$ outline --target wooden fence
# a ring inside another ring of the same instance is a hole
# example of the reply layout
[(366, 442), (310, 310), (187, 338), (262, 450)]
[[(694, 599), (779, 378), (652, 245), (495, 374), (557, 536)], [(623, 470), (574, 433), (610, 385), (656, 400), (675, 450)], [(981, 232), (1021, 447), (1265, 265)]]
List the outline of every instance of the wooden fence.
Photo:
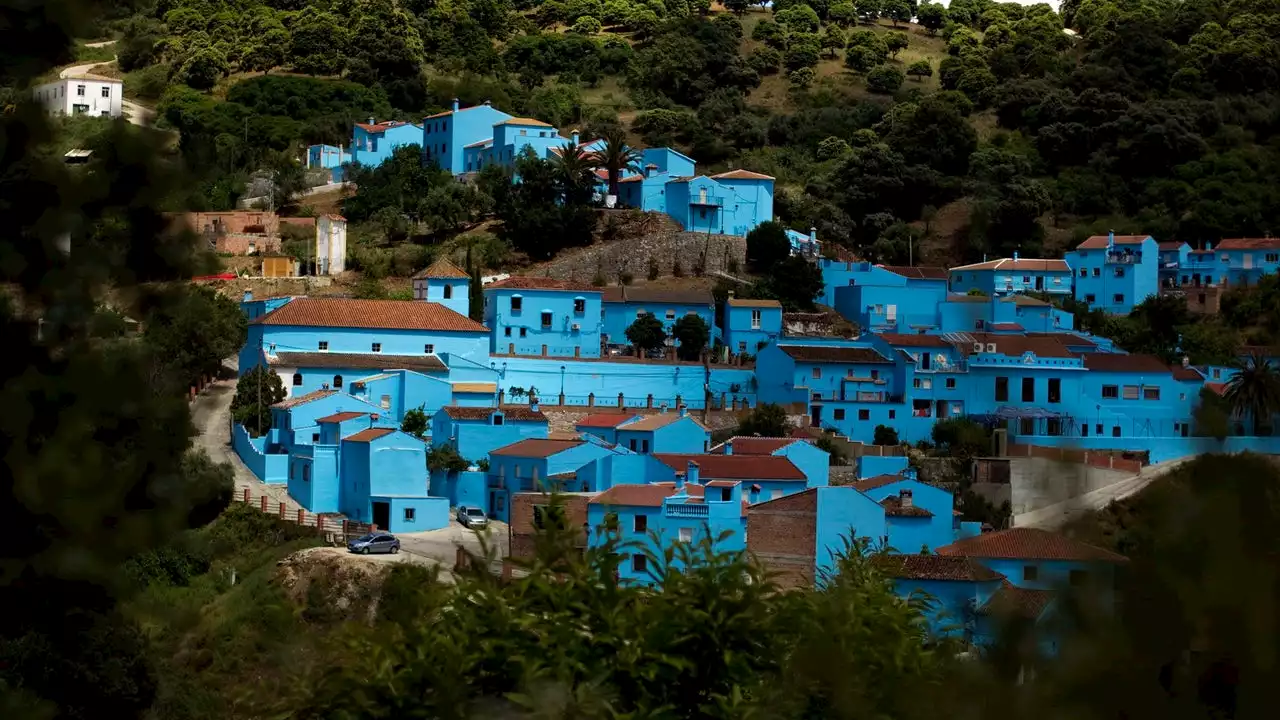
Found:
[(246, 503), (258, 508), (261, 512), (279, 517), (282, 521), (294, 523), (302, 527), (312, 528), (331, 542), (340, 542), (344, 544), (350, 540), (378, 530), (378, 526), (351, 521), (337, 514), (323, 514), (312, 513), (300, 508), (295, 511), (290, 511), (285, 503), (265, 495), (253, 496), (250, 489), (246, 487), (234, 495), (233, 501)]

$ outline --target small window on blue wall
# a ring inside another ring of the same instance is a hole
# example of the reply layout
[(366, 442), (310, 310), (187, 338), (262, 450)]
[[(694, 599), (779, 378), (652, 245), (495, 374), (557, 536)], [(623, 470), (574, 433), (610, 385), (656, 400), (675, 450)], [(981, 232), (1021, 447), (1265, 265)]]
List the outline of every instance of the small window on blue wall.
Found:
[(403, 512), (404, 521), (411, 522), (415, 521), (416, 512), (416, 508), (405, 508)]
[(495, 413), (492, 417), (492, 424), (495, 426), (500, 426), (504, 425), (504, 416), (499, 413)]
[(292, 386), (301, 386), (303, 383), (302, 373), (295, 373), (292, 378)]

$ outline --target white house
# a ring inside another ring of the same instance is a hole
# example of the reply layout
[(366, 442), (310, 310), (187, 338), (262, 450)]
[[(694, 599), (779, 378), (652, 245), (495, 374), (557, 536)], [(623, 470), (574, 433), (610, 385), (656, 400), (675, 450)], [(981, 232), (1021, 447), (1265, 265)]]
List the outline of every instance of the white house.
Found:
[(50, 115), (86, 115), (117, 118), (123, 114), (123, 84), (121, 80), (89, 75), (67, 77), (37, 86), (32, 93)]
[(337, 215), (326, 214), (316, 218), (316, 275), (333, 275), (345, 271), (347, 226), (345, 218)]

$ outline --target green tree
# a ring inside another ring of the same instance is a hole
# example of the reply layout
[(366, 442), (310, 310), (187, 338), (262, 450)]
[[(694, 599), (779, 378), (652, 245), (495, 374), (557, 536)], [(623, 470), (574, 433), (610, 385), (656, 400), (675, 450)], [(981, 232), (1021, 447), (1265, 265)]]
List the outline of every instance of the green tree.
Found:
[(857, 12), (853, 3), (845, 1), (832, 4), (828, 10), (827, 20), (841, 27), (846, 28), (853, 26), (857, 21)]
[(423, 406), (410, 409), (405, 412), (402, 418), (400, 430), (419, 438), (424, 438), (429, 430), (429, 422)]
[(180, 75), (183, 81), (192, 88), (201, 89), (210, 89), (223, 77), (229, 72), (229, 65), (224, 54), (211, 46), (196, 51), (188, 58), (181, 68)]
[(763, 274), (791, 254), (791, 244), (786, 232), (786, 228), (776, 221), (770, 220), (762, 223), (747, 233), (746, 240), (746, 259), (747, 267), (752, 273)]
[(880, 424), (875, 427), (874, 432), (873, 444), (880, 446), (896, 446), (900, 444), (899, 437), (896, 429), (892, 427)]
[(1272, 418), (1280, 409), (1280, 376), (1264, 354), (1256, 352), (1237, 364), (1237, 372), (1227, 381), (1224, 396), (1231, 407), (1235, 417), (1243, 421), (1247, 418), (1252, 420), (1254, 436), (1272, 431)]
[(460, 472), (468, 470), (471, 466), (469, 462), (458, 453), (457, 449), (451, 445), (446, 444), (433, 446), (428, 450), (426, 463), (429, 471), (434, 472), (440, 471), (451, 472)]
[(769, 403), (760, 403), (740, 421), (737, 434), (741, 436), (784, 437), (788, 436), (792, 428), (785, 409), (780, 405)]
[(287, 395), (286, 389), (279, 375), (263, 365), (259, 364), (241, 373), (237, 381), (236, 390), (230, 407), (233, 420), (243, 426), (252, 436), (259, 437), (265, 434), (272, 426), (271, 406), (284, 400)]
[(898, 27), (899, 23), (909, 23), (912, 17), (913, 13), (911, 5), (904, 0), (886, 0), (882, 7), (882, 13), (892, 21), (894, 27)]
[(751, 3), (749, 0), (727, 0), (723, 3), (725, 8), (734, 14), (740, 17), (746, 13)]
[(752, 31), (752, 39), (780, 51), (785, 50), (787, 45), (787, 29), (781, 24), (766, 20), (761, 20)]
[(912, 63), (906, 70), (906, 74), (915, 78), (917, 82), (922, 82), (924, 78), (933, 76), (933, 69), (928, 59), (923, 58)]
[(931, 432), (931, 436), (935, 445), (941, 450), (953, 457), (964, 458), (991, 453), (991, 441), (989, 433), (983, 426), (967, 418), (948, 418), (935, 423)]
[(710, 329), (705, 321), (699, 315), (685, 315), (673, 324), (671, 336), (678, 343), (677, 354), (680, 359), (687, 360), (698, 360), (710, 341)]
[(935, 2), (927, 2), (920, 5), (916, 14), (917, 20), (921, 26), (926, 28), (930, 35), (935, 35), (946, 23), (948, 19), (947, 14), (947, 9), (940, 4)]
[(798, 88), (802, 89), (810, 87), (816, 78), (816, 73), (812, 67), (800, 67), (788, 73), (788, 81), (793, 88)]
[(176, 286), (159, 290), (144, 299), (146, 309), (143, 337), (173, 375), (173, 380), (182, 388), (196, 385), (202, 377), (216, 377), (222, 370), (222, 359), (233, 356), (244, 343), (247, 330), (245, 317), (236, 303), (207, 287), (197, 286)]
[(793, 32), (814, 33), (818, 31), (820, 24), (820, 20), (815, 10), (808, 5), (802, 3), (793, 5), (775, 13), (775, 17), (778, 23)]
[(838, 50), (845, 48), (847, 40), (843, 32), (838, 25), (830, 24), (824, 28), (821, 39), (821, 47), (828, 51), (830, 58), (835, 58)]
[(638, 355), (643, 353), (661, 348), (667, 340), (667, 334), (661, 321), (651, 313), (643, 313), (625, 331), (627, 339), (636, 349)]
[(1193, 410), (1193, 426), (1195, 435), (1201, 437), (1213, 437), (1220, 442), (1226, 439), (1231, 433), (1231, 419), (1232, 409), (1229, 403), (1220, 395), (1211, 389), (1206, 387), (1200, 390), (1198, 398), (1199, 402)]
[(608, 182), (609, 194), (616, 196), (619, 194), (619, 179), (623, 172), (642, 172), (640, 165), (642, 156), (639, 150), (632, 147), (627, 143), (625, 131), (619, 126), (612, 126), (599, 138), (603, 141), (599, 150), (594, 153), (594, 159), (597, 164), (605, 169), (608, 174)]
[(824, 284), (821, 271), (816, 264), (805, 258), (798, 256), (788, 256), (771, 267), (765, 280), (759, 289), (761, 296), (776, 298), (787, 312), (801, 312), (812, 311), (816, 308), (814, 300), (823, 292)]
[(866, 84), (869, 91), (882, 94), (893, 94), (900, 88), (905, 78), (902, 70), (895, 66), (886, 64), (878, 66), (869, 72), (866, 77)]
[(885, 44), (890, 56), (896, 59), (900, 51), (906, 49), (909, 45), (909, 41), (905, 34), (889, 34), (885, 40)]

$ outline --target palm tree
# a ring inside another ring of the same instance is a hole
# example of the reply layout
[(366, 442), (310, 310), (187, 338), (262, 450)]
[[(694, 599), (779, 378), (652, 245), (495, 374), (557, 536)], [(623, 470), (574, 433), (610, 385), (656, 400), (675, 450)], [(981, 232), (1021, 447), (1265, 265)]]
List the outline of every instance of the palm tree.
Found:
[(617, 197), (620, 177), (624, 171), (641, 172), (640, 163), (642, 156), (640, 151), (626, 144), (625, 134), (621, 127), (611, 127), (601, 135), (602, 147), (594, 155), (597, 164), (605, 168), (608, 174), (608, 190), (610, 195)]
[(1280, 375), (1263, 353), (1254, 351), (1244, 363), (1239, 363), (1239, 371), (1227, 383), (1224, 395), (1232, 407), (1235, 416), (1242, 419), (1248, 415), (1253, 418), (1254, 435), (1258, 435), (1259, 428), (1265, 425), (1269, 427), (1272, 415), (1280, 410)]
[(574, 141), (570, 141), (561, 147), (560, 152), (552, 157), (552, 163), (558, 177), (565, 189), (566, 201), (571, 197), (577, 198), (584, 189), (590, 189), (594, 184), (592, 177), (595, 161), (593, 155), (584, 151), (581, 145)]

